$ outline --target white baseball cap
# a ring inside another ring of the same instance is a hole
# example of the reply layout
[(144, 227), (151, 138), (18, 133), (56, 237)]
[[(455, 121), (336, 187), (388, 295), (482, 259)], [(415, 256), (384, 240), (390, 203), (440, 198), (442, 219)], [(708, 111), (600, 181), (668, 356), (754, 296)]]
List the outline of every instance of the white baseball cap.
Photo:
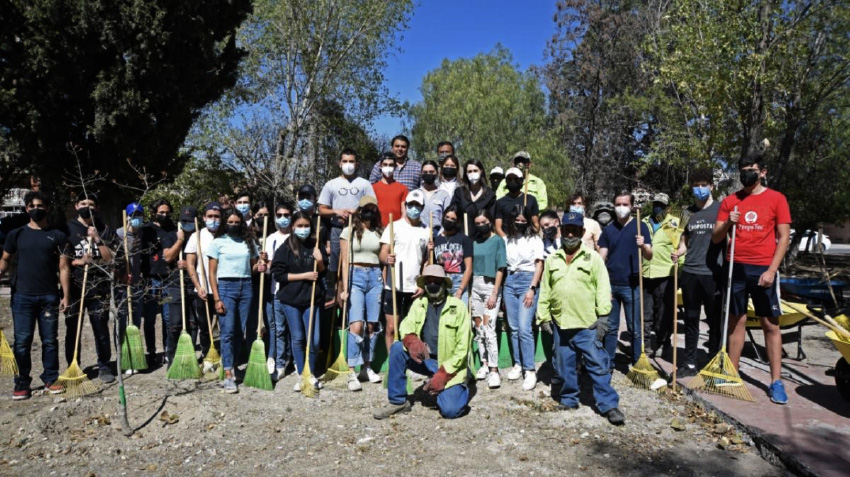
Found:
[(413, 203), (417, 203), (424, 206), (425, 202), (424, 194), (419, 190), (413, 190), (408, 193), (405, 199), (405, 204)]

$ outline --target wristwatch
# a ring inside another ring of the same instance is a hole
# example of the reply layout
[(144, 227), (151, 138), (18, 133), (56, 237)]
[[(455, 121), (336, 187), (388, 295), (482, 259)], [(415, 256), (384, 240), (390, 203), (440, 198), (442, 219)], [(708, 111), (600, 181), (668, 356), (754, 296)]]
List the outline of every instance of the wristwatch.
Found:
[(528, 288), (530, 289), (528, 290), (535, 291), (538, 289), (538, 286), (532, 285)]

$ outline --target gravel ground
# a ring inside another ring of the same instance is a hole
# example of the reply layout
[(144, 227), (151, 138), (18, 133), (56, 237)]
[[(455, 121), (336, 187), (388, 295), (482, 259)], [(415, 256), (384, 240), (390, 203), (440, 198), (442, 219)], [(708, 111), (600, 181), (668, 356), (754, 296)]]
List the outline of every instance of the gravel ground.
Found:
[[(200, 472), (211, 474), (281, 471), (298, 475), (342, 469), (351, 474), (464, 475), (580, 475), (782, 475), (786, 472), (763, 460), (749, 444), (750, 439), (682, 397), (635, 389), (619, 370), (613, 379), (627, 420), (625, 427), (614, 427), (594, 412), (587, 382), (579, 411), (556, 411), (544, 383), (531, 392), (522, 392), (521, 383), (504, 381), (501, 389), (474, 388), (470, 414), (458, 420), (443, 420), (436, 411), (416, 400), (412, 413), (378, 422), (371, 417), (373, 409), (386, 403), (386, 391), (379, 385), (364, 383), (362, 392), (350, 393), (340, 378), (311, 399), (291, 391), (295, 378), (288, 375), (272, 393), (241, 387), (238, 395), (225, 395), (215, 381), (167, 382), (164, 368), (126, 379), (131, 425), (138, 430), (130, 439), (123, 436), (118, 425), (117, 384), (103, 385), (95, 377), (100, 393), (71, 401), (36, 390), (32, 399), (20, 402), (11, 401), (12, 379), (4, 377), (0, 383), (0, 475), (120, 475), (141, 473), (179, 475)], [(10, 338), (12, 333), (7, 300), (0, 304), (0, 322)], [(93, 357), (90, 327), (84, 327), (84, 357)], [(40, 346), (36, 337), (33, 353), (37, 376), (40, 368)], [(64, 324), (60, 319), (60, 337), (64, 337)], [(32, 385), (41, 386), (36, 376)]]

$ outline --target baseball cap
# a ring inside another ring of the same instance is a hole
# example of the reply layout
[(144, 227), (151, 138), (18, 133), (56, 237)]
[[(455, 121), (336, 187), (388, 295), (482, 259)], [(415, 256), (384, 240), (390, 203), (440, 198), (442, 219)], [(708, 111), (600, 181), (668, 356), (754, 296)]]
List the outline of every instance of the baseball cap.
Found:
[(144, 214), (144, 209), (142, 205), (136, 202), (133, 202), (128, 205), (125, 210), (126, 210), (127, 216), (131, 216), (137, 213), (142, 214)]
[(95, 204), (99, 204), (99, 202), (97, 194), (93, 192), (81, 192), (77, 197), (76, 202), (80, 202), (86, 200), (90, 200), (94, 202)]
[(194, 219), (197, 218), (198, 213), (196, 208), (192, 206), (185, 206), (181, 209), (179, 221), (183, 222), (187, 222), (194, 223)]
[(424, 194), (419, 190), (413, 190), (406, 195), (405, 202), (406, 204), (411, 203), (417, 203), (424, 206), (425, 204)]
[(561, 222), (561, 227), (571, 225), (584, 227), (583, 214), (581, 213), (572, 212), (568, 212), (563, 215)]
[(494, 167), (490, 172), (491, 177), (492, 175), (496, 174), (504, 176), (505, 175), (504, 171), (501, 167), (497, 166), (498, 167)]
[(370, 195), (364, 195), (364, 196), (360, 198), (359, 205), (357, 206), (362, 207), (372, 204), (373, 205), (377, 205), (377, 201), (375, 197)]
[(512, 167), (507, 170), (506, 177), (513, 175), (521, 179), (523, 178), (523, 174), (521, 170), (515, 167)]
[(220, 203), (216, 201), (212, 201), (208, 203), (207, 203), (204, 208), (204, 212), (211, 210), (221, 211), (221, 207), (222, 208)]
[(309, 184), (304, 184), (298, 191), (298, 197), (307, 196), (315, 197), (317, 196), (315, 187)]
[(669, 205), (669, 196), (665, 193), (656, 193), (653, 197), (652, 201), (655, 202), (661, 203), (665, 205)]
[(519, 151), (513, 155), (512, 161), (514, 162), (518, 159), (522, 159), (529, 162), (531, 161), (531, 157), (529, 153), (525, 151)]

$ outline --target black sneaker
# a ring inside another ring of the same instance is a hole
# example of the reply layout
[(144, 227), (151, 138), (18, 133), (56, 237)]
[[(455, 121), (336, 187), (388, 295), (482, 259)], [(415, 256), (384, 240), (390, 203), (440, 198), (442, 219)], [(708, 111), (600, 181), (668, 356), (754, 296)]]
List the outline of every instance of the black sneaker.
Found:
[(25, 400), (31, 398), (32, 394), (31, 390), (29, 385), (23, 385), (15, 384), (13, 395), (13, 400)]
[(612, 425), (617, 425), (617, 426), (625, 424), (625, 417), (623, 413), (617, 408), (613, 408), (604, 414)]
[(579, 409), (579, 405), (571, 406), (560, 403), (556, 406), (556, 410), (561, 411), (574, 411)]
[(693, 365), (683, 365), (677, 369), (677, 378), (681, 378), (690, 377), (697, 375), (700, 371)]
[(101, 368), (99, 371), (99, 379), (105, 384), (111, 383), (115, 381), (115, 376), (109, 368)]

